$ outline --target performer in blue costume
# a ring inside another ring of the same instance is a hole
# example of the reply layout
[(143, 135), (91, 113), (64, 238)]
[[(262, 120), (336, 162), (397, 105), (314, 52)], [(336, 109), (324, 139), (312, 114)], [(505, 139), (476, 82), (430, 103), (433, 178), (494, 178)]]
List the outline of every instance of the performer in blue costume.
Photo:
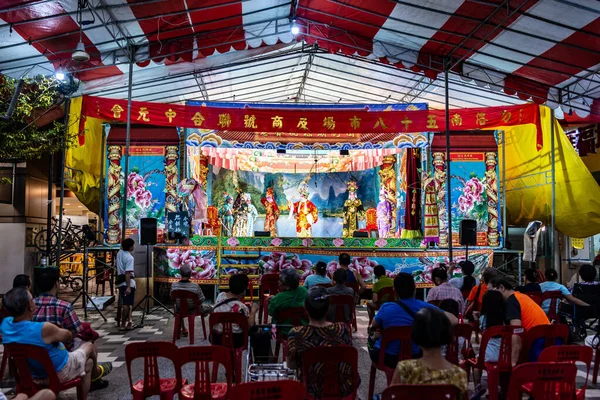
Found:
[(221, 233), (225, 236), (231, 236), (232, 234), (234, 222), (233, 211), (233, 199), (228, 193), (224, 193), (225, 202), (219, 211), (219, 216), (222, 222), (223, 232)]

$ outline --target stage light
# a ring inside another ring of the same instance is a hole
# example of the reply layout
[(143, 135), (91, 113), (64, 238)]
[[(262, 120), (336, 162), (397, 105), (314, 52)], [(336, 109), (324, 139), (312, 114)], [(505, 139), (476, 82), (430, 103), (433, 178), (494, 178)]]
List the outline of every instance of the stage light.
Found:
[(63, 81), (65, 78), (65, 73), (60, 69), (58, 69), (55, 73), (55, 78), (58, 80)]
[(300, 30), (299, 26), (297, 25), (296, 20), (292, 20), (291, 25), (291, 34), (294, 35), (294, 36), (299, 34)]

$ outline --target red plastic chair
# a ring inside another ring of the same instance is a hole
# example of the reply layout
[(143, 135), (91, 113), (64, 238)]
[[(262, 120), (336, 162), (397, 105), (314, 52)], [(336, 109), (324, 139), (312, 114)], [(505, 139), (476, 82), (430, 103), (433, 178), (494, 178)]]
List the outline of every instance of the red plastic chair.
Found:
[(569, 326), (562, 324), (557, 324), (553, 325), (539, 325), (532, 328), (525, 333), (520, 359), (522, 363), (536, 360), (529, 360), (530, 352), (532, 344), (539, 339), (544, 339), (543, 349), (557, 345), (556, 340), (561, 339), (563, 344), (566, 344), (569, 336)]
[[(183, 320), (187, 317), (189, 330), (189, 341), (192, 346), (194, 343), (195, 317), (199, 316), (202, 321), (202, 326), (204, 337), (207, 340), (205, 321), (201, 313), (201, 306), (197, 294), (184, 290), (176, 290), (171, 292), (171, 296), (174, 306), (175, 317), (174, 322), (173, 338), (172, 340), (174, 344), (181, 336), (181, 325)], [(197, 311), (194, 313), (190, 313), (188, 299), (194, 304), (193, 308)], [(179, 304), (179, 311), (177, 311), (176, 304)]]
[[(328, 346), (326, 347), (315, 347), (307, 350), (302, 353), (302, 381), (306, 387), (310, 387), (315, 384), (321, 388), (321, 400), (336, 399), (355, 399), (357, 394), (358, 384), (358, 352), (356, 348), (349, 346)], [(340, 373), (342, 363), (349, 365), (351, 369), (352, 377), (352, 386), (351, 393), (341, 398), (342, 383), (344, 383), (345, 375)], [(315, 374), (314, 371), (316, 364), (321, 364), (320, 373)], [(307, 396), (308, 400), (314, 399), (308, 391)], [(313, 378), (318, 380), (316, 382), (312, 381)]]
[(597, 384), (598, 375), (599, 371), (600, 363), (600, 356), (599, 352), (598, 347), (596, 347), (595, 352), (594, 362), (593, 375), (593, 379), (592, 377), (593, 384)]
[(285, 380), (279, 381), (263, 381), (248, 383), (237, 385), (231, 390), (230, 399), (259, 400), (305, 400), (306, 395), (304, 386), (299, 381)]
[(537, 292), (532, 292), (528, 293), (524, 293), (533, 300), (536, 304), (541, 305), (542, 301), (542, 294)]
[(382, 370), (386, 375), (387, 383), (389, 387), (395, 369), (387, 367), (384, 362), (386, 349), (391, 342), (396, 341), (400, 341), (400, 350), (397, 361), (412, 359), (412, 341), (411, 337), (412, 331), (412, 326), (398, 326), (384, 329), (381, 333), (381, 339), (378, 363), (371, 363), (368, 400), (373, 398), (376, 375), (378, 370)]
[[(466, 361), (460, 359), (460, 354), (464, 354), (465, 360), (469, 357), (469, 352), (472, 351), (471, 346), (471, 339), (473, 332), (473, 328), (470, 324), (460, 323), (454, 327), (454, 337), (452, 342), (446, 347), (446, 359), (451, 363), (466, 369), (465, 365)], [(464, 339), (463, 345), (461, 348), (459, 341), (460, 337)]]
[[(308, 321), (308, 316), (304, 307), (292, 307), (284, 310), (279, 311), (275, 317), (277, 324), (286, 324), (285, 320), (286, 321), (291, 321), (292, 326), (303, 326), (302, 320)], [(281, 329), (277, 329), (276, 340), (275, 354), (275, 358), (279, 359), (280, 347), (283, 347), (283, 360), (287, 360), (287, 334), (284, 334)]]
[[(512, 352), (512, 340), (513, 334), (522, 338), (524, 334), (524, 329), (520, 326), (495, 326), (485, 330), (482, 338), (478, 358), (468, 359), (465, 364), (468, 377), (470, 373), (470, 368), (476, 368), (487, 371), (488, 377), (488, 382), (489, 400), (498, 400), (498, 386), (500, 382), (500, 373), (510, 373), (512, 369), (512, 362), (511, 358)], [(494, 363), (485, 362), (485, 352), (490, 338), (500, 336), (501, 340), (498, 362)], [(502, 382), (505, 390), (508, 382)]]
[[(374, 304), (376, 305), (377, 309), (379, 309), (383, 303), (388, 302), (396, 301), (396, 295), (395, 291), (393, 287), (385, 287), (380, 290), (378, 294), (378, 299)], [(369, 327), (372, 323), (373, 318), (371, 318), (370, 316), (369, 323)], [(384, 297), (387, 300), (383, 301)]]
[[(248, 349), (248, 319), (244, 314), (231, 312), (216, 312), (210, 314), (209, 319), (210, 341), (214, 345), (212, 338), (215, 326), (221, 324), (222, 328), (221, 341), (220, 346), (224, 346), (230, 350), (233, 360), (233, 365), (236, 384), (241, 382), (242, 357), (244, 350)], [(244, 340), (242, 347), (235, 348), (234, 344), (234, 337), (233, 326), (234, 324), (240, 326)], [(213, 365), (213, 371), (216, 375), (216, 369)]]
[[(263, 321), (264, 324), (266, 324), (268, 320), (267, 304), (266, 301), (269, 296), (273, 296), (279, 292), (279, 274), (266, 274), (261, 277), (260, 283), (259, 294), (259, 321)], [(262, 319), (264, 314), (264, 320)]]
[[(354, 297), (347, 295), (331, 295), (328, 297), (330, 306), (335, 306), (335, 317), (333, 322), (340, 322), (345, 323), (348, 327), (349, 331), (351, 332), (352, 315), (354, 315), (355, 307)], [(350, 321), (347, 321), (345, 314), (346, 306), (350, 311), (349, 313), (350, 317)]]
[[(359, 286), (360, 285), (356, 282), (345, 282), (344, 285), (348, 287), (352, 288), (355, 294), (355, 298), (358, 298), (360, 289)], [(354, 310), (352, 321), (352, 327), (354, 328), (354, 332), (358, 331), (357, 330), (357, 329), (357, 328), (356, 307)]]
[(546, 300), (550, 300), (550, 303), (547, 315), (551, 321), (559, 321), (558, 311), (557, 313), (558, 308), (558, 304), (564, 297), (561, 291), (548, 291), (542, 293), (542, 304)]
[(576, 399), (584, 399), (591, 367), (593, 354), (593, 350), (591, 347), (578, 345), (566, 345), (562, 346), (552, 346), (543, 350), (538, 359), (538, 362), (570, 362), (575, 364), (578, 360), (586, 365), (586, 378), (583, 387), (580, 389), (576, 389)]
[(457, 400), (461, 399), (459, 390), (456, 386), (444, 384), (426, 384), (420, 385), (399, 384), (387, 387), (382, 394), (382, 400), (397, 400), (401, 399), (422, 400), (444, 399), (451, 400)]
[[(231, 353), (226, 347), (220, 346), (190, 346), (178, 349), (177, 354), (177, 369), (182, 370), (183, 366), (190, 363), (194, 363), (195, 367), (195, 376), (194, 383), (182, 385), (179, 391), (179, 398), (188, 400), (205, 399), (227, 399), (230, 393), (232, 382)], [(225, 370), (226, 382), (216, 382), (216, 373), (211, 380), (210, 368), (211, 363), (218, 368), (219, 364), (223, 365)]]
[[(58, 376), (46, 349), (40, 346), (11, 343), (4, 345), (5, 355), (7, 352), (11, 363), (15, 368), (16, 393), (24, 393), (31, 397), (41, 390), (47, 388), (56, 394), (74, 387), (77, 387), (77, 400), (84, 400), (82, 380), (79, 378), (66, 382), (60, 382)], [(40, 385), (36, 384), (27, 363), (28, 360), (35, 360), (43, 367), (48, 377), (48, 384)]]
[(557, 362), (538, 362), (534, 363), (527, 363), (516, 366), (513, 370), (510, 379), (507, 400), (520, 400), (522, 397), (522, 393), (527, 393), (537, 400), (553, 400), (560, 399), (562, 400), (573, 399), (575, 392), (575, 385), (577, 369), (574, 363), (568, 362), (563, 363)]
[[(153, 342), (138, 342), (128, 344), (125, 348), (125, 355), (128, 375), (133, 399), (136, 400), (158, 395), (162, 400), (173, 399), (175, 394), (179, 391), (181, 385), (187, 382), (181, 378), (181, 370), (177, 367), (177, 346), (170, 342), (157, 341)], [(161, 378), (159, 372), (158, 357), (162, 357), (171, 361), (175, 367), (176, 378)], [(132, 380), (132, 371), (131, 366), (134, 359), (144, 358), (144, 378), (134, 383)]]

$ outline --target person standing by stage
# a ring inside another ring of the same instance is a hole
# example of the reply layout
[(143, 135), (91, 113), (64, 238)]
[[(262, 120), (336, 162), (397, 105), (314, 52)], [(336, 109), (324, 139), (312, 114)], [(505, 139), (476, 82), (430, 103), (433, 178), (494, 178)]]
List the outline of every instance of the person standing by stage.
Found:
[(228, 194), (224, 192), (224, 201), (225, 201), (223, 205), (219, 211), (219, 217), (221, 218), (221, 222), (223, 227), (223, 234), (226, 236), (231, 236), (233, 231), (234, 220), (233, 213), (233, 198)]
[(251, 237), (253, 236), (254, 228), (254, 224), (258, 216), (258, 213), (256, 208), (252, 203), (251, 195), (248, 193), (246, 193), (247, 215), (248, 223), (246, 236)]
[(238, 206), (236, 207), (234, 202), (233, 212), (234, 216), (234, 223), (232, 235), (236, 237), (243, 237), (248, 235), (248, 227), (249, 223), (248, 218), (249, 217), (248, 206), (246, 199), (247, 195), (245, 192), (240, 195), (240, 201)]
[(299, 202), (290, 203), (290, 217), (294, 217), (296, 220), (296, 227), (297, 237), (307, 238), (308, 237), (312, 237), (312, 225), (318, 221), (318, 209), (312, 202), (308, 200), (309, 193), (307, 184), (303, 182), (299, 189), (300, 195), (301, 197)]
[(128, 238), (123, 240), (121, 247), (116, 257), (116, 265), (117, 271), (116, 284), (119, 290), (119, 295), (123, 310), (122, 311), (120, 324), (121, 330), (132, 330), (131, 310), (134, 302), (136, 286), (134, 271), (134, 259), (133, 255), (134, 245), (134, 239)]
[(354, 232), (358, 230), (358, 221), (364, 219), (365, 213), (361, 200), (357, 198), (356, 193), (358, 188), (356, 181), (350, 181), (348, 184), (348, 198), (344, 205), (343, 231), (342, 232), (343, 237), (353, 237)]
[(390, 232), (392, 224), (392, 208), (390, 203), (387, 199), (385, 188), (382, 187), (380, 191), (380, 200), (377, 206), (377, 220), (378, 232), (379, 238), (387, 238), (390, 236)]
[(277, 221), (280, 215), (280, 211), (274, 198), (274, 193), (272, 188), (268, 188), (266, 193), (266, 197), (261, 199), (261, 203), (265, 206), (265, 215), (264, 230), (270, 232), (271, 237), (277, 237)]

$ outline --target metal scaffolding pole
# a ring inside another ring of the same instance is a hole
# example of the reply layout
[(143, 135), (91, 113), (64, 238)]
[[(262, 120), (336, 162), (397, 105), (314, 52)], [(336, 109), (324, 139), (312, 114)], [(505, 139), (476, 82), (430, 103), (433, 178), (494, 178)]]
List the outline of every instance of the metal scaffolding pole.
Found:
[[(52, 152), (49, 156), (48, 172), (47, 203), (47, 216), (46, 227), (47, 231), (46, 242), (46, 254), (48, 265), (50, 265), (51, 260), (52, 238), (52, 217), (53, 195), (53, 177), (54, 155)], [(59, 226), (59, 231), (62, 227)]]
[(452, 227), (452, 211), (451, 204), (452, 206), (451, 193), (451, 180), (450, 157), (450, 128), (449, 105), (449, 87), (448, 72), (449, 61), (447, 58), (444, 63), (444, 77), (445, 99), (445, 127), (446, 149), (446, 196), (448, 228), (448, 247), (449, 261), (452, 262), (453, 260)]
[(123, 204), (121, 222), (121, 243), (126, 237), (126, 221), (128, 189), (127, 181), (128, 177), (129, 167), (130, 140), (131, 124), (132, 90), (133, 63), (134, 61), (133, 53), (132, 53), (129, 65), (128, 88), (128, 104), (127, 109), (126, 132), (126, 148), (124, 158), (125, 156), (125, 164), (123, 173), (124, 175), (124, 196), (122, 204)]
[[(59, 216), (58, 225), (62, 228), (64, 200), (64, 195), (65, 183), (64, 185), (65, 176), (64, 172), (65, 168), (65, 164), (66, 150), (65, 146), (63, 146), (61, 158), (60, 183), (60, 195), (59, 212)], [(69, 117), (70, 99), (66, 97), (65, 108), (65, 139), (67, 135), (69, 128)], [(60, 263), (60, 259), (62, 250), (62, 229), (58, 229), (57, 250), (56, 257), (58, 265)]]
[(507, 219), (507, 204), (506, 193), (507, 189), (506, 174), (506, 131), (501, 131), (502, 145), (502, 207), (502, 223), (503, 243), (503, 247), (506, 248), (507, 238), (508, 234)]
[(554, 110), (549, 107), (550, 113), (550, 119), (551, 127), (550, 125), (551, 141), (551, 216), (550, 216), (552, 228), (550, 232), (551, 236), (551, 268), (555, 269), (556, 267), (555, 253), (556, 241), (555, 213), (556, 211), (556, 182), (555, 159), (555, 127)]

